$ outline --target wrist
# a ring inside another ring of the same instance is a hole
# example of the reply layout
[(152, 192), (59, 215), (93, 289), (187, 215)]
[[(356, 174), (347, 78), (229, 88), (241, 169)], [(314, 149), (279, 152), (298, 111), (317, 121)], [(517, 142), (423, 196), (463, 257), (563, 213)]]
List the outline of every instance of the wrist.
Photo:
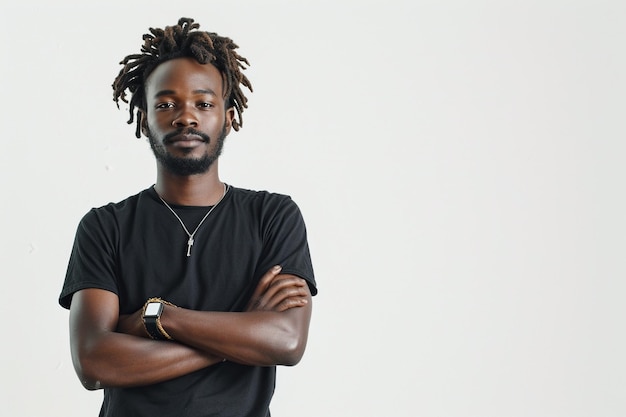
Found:
[(174, 306), (173, 304), (159, 298), (150, 298), (145, 302), (142, 312), (142, 319), (145, 330), (150, 337), (155, 340), (173, 340), (162, 325), (161, 318), (166, 306)]
[(156, 322), (157, 327), (161, 335), (167, 340), (175, 340), (168, 333), (165, 329), (163, 325), (163, 320), (165, 311), (168, 310), (174, 306), (170, 303), (163, 303), (163, 309), (161, 315), (157, 321)]

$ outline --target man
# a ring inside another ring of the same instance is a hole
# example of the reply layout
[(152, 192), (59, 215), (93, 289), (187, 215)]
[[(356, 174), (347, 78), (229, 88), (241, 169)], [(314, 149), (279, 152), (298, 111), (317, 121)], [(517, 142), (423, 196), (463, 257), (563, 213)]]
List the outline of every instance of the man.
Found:
[(226, 135), (241, 127), (241, 115), (248, 102), (240, 87), (253, 88), (241, 71), (249, 62), (235, 52), (237, 46), (228, 38), (197, 30), (200, 25), (184, 17), (175, 26), (149, 30), (140, 54), (128, 55), (121, 63), (123, 67), (113, 85), (115, 101), (129, 102), (131, 124), (137, 108), (137, 138), (143, 133), (149, 140), (157, 161), (157, 177), (155, 185), (123, 201), (90, 210), (80, 222), (59, 303), (70, 310), (71, 353), (76, 372), (86, 389), (105, 389), (100, 416), (269, 416), (269, 404), (274, 391), (276, 366), (298, 364), (305, 350), (311, 313), (311, 297), (317, 293), (304, 225), (298, 206), (287, 196), (241, 189), (222, 182), (218, 174), (218, 160)]

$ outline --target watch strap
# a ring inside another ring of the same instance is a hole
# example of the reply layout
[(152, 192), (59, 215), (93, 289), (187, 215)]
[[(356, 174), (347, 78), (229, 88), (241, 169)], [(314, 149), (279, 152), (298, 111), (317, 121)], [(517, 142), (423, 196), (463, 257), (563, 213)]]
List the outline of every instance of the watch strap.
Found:
[[(150, 337), (155, 340), (174, 340), (164, 329), (160, 321), (161, 314), (165, 305), (176, 307), (175, 305), (159, 298), (149, 298), (144, 305), (142, 315), (142, 319), (145, 329)], [(160, 307), (156, 315), (146, 315), (146, 309), (150, 303), (159, 303)]]
[(156, 316), (147, 316), (149, 317), (144, 316), (143, 319), (145, 327), (148, 333), (152, 339), (157, 340), (168, 340), (164, 335), (162, 335), (159, 329), (159, 325), (160, 317)]

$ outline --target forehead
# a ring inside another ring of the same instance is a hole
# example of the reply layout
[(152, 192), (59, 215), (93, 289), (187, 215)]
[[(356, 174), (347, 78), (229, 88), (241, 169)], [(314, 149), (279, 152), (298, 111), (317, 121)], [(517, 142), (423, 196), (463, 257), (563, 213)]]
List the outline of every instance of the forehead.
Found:
[(148, 98), (152, 98), (161, 91), (171, 91), (178, 94), (179, 93), (191, 92), (201, 90), (211, 90), (219, 97), (223, 97), (223, 80), (220, 72), (213, 64), (201, 64), (192, 58), (185, 57), (169, 60), (157, 66), (147, 78), (145, 84), (146, 93)]

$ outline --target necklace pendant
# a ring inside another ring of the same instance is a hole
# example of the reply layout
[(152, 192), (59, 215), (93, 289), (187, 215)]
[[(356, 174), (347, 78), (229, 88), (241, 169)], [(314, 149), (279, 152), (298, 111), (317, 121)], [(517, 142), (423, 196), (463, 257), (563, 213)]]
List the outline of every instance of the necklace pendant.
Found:
[(192, 245), (193, 245), (194, 241), (193, 237), (189, 237), (189, 239), (187, 243), (188, 244), (187, 253), (187, 257), (190, 257), (190, 253)]
[(177, 219), (189, 237), (187, 244), (187, 257), (190, 257), (191, 252), (191, 248), (194, 243), (193, 237), (205, 220), (224, 198), (229, 189), (228, 185), (223, 183), (224, 191), (222, 196), (210, 209), (204, 216), (200, 221), (200, 222), (192, 233), (190, 233), (182, 220), (179, 216), (161, 196), (157, 191), (158, 197), (167, 208)]

